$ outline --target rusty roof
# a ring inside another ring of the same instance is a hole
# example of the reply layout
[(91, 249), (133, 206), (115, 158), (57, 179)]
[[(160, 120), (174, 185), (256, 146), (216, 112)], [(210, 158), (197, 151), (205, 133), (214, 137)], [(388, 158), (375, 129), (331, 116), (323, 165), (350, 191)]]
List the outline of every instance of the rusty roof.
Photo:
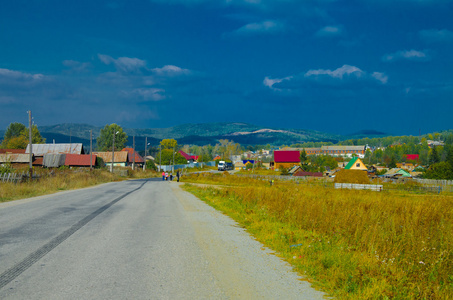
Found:
[(0, 153), (8, 153), (21, 154), (25, 154), (25, 149), (0, 149)]
[[(124, 151), (128, 152), (128, 158), (129, 162), (133, 162), (133, 157), (134, 149), (132, 148), (127, 148), (127, 147), (121, 150)], [(135, 151), (135, 163), (144, 163), (144, 159)]]
[[(83, 154), (83, 145), (80, 143), (72, 143), (68, 144), (32, 144), (32, 151), (34, 155), (39, 156), (43, 156), (46, 154)], [(28, 144), (25, 153), (29, 153), (29, 146)]]
[(43, 157), (37, 157), (33, 160), (32, 165), (41, 166), (43, 165)]
[[(115, 150), (114, 155), (114, 161), (115, 163), (119, 163), (128, 162), (128, 152), (124, 151), (120, 151), (116, 152)], [(93, 155), (95, 155), (102, 158), (103, 159), (105, 163), (111, 163), (112, 161), (112, 152), (93, 152)]]
[[(89, 167), (90, 165), (90, 159), (91, 155), (89, 154), (82, 155), (74, 154), (66, 154), (65, 165), (68, 166), (85, 166)], [(96, 157), (97, 157), (94, 153), (92, 156), (92, 166), (94, 166), (96, 161)]]
[(0, 154), (0, 163), (28, 163), (30, 162), (29, 155), (30, 154), (11, 153), (4, 153)]

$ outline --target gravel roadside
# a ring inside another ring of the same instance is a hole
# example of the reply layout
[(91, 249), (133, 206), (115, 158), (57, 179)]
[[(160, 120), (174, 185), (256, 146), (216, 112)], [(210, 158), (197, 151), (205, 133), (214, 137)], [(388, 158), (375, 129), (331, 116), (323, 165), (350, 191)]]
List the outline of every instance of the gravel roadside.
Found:
[(181, 183), (172, 183), (172, 189), (175, 195), (187, 213), (186, 215), (194, 230), (196, 240), (205, 254), (212, 272), (217, 278), (224, 290), (231, 299), (325, 299), (325, 294), (312, 288), (310, 284), (292, 270), (291, 266), (276, 256), (273, 251), (265, 247), (254, 238), (229, 217), (217, 211), (188, 192), (183, 191), (180, 187)]

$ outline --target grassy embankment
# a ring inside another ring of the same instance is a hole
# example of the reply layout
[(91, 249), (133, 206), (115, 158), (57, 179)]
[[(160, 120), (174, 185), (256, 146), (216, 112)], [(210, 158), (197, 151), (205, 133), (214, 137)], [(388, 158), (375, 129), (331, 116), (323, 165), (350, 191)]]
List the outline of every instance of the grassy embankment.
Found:
[(87, 169), (54, 170), (52, 174), (50, 169), (36, 169), (35, 173), (41, 177), (30, 182), (26, 181), (19, 183), (0, 183), (0, 202), (8, 201), (43, 195), (54, 193), (59, 191), (77, 189), (92, 186), (103, 183), (118, 181), (136, 178), (142, 178), (157, 177), (157, 172), (149, 171), (135, 170), (137, 171), (128, 170), (128, 176), (124, 177), (117, 174), (113, 174), (105, 169), (96, 169), (91, 171)]
[(425, 195), (335, 189), (278, 181), (271, 187), (268, 182), (233, 176), (205, 175), (183, 177), (186, 182), (228, 185), (228, 189), (216, 188), (201, 188), (186, 184), (186, 189), (217, 209), (229, 215), (244, 227), (260, 241), (277, 252), (318, 287), (339, 299), (452, 299), (453, 293), (453, 197), (449, 195)]

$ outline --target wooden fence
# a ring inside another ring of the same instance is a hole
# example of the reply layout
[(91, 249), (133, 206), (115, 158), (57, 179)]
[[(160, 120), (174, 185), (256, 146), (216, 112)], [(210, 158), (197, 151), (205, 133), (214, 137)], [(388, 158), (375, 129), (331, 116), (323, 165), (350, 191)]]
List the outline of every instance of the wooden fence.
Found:
[(363, 184), (359, 184), (341, 183), (335, 183), (335, 188), (338, 189), (352, 189), (363, 190), (382, 191), (383, 189), (383, 185)]
[(22, 172), (22, 174), (12, 173), (3, 173), (5, 174), (0, 174), (0, 182), (9, 182), (16, 183), (21, 182), (24, 180), (25, 176)]

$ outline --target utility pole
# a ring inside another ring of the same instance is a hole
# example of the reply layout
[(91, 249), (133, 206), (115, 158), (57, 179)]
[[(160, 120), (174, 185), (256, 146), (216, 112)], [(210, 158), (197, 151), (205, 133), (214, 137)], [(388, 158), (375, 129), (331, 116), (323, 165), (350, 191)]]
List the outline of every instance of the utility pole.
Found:
[(133, 157), (132, 170), (135, 170), (135, 134), (133, 137)]
[(147, 137), (145, 137), (145, 146), (144, 159), (144, 163), (143, 170), (146, 170), (146, 164), (147, 148)]
[(92, 146), (92, 130), (90, 130), (90, 170), (92, 170), (92, 149), (93, 151)]
[(175, 158), (175, 148), (173, 148), (173, 160), (172, 173), (174, 172)]
[(114, 167), (114, 158), (115, 142), (115, 128), (113, 131), (113, 137), (112, 152), (112, 156), (111, 169), (111, 173), (113, 173)]
[(33, 172), (32, 160), (33, 160), (32, 141), (32, 115), (31, 110), (28, 111), (29, 117), (29, 178), (30, 182), (32, 180)]
[(162, 153), (161, 144), (159, 145), (160, 151), (160, 158), (159, 169), (159, 173), (161, 170), (161, 157)]

